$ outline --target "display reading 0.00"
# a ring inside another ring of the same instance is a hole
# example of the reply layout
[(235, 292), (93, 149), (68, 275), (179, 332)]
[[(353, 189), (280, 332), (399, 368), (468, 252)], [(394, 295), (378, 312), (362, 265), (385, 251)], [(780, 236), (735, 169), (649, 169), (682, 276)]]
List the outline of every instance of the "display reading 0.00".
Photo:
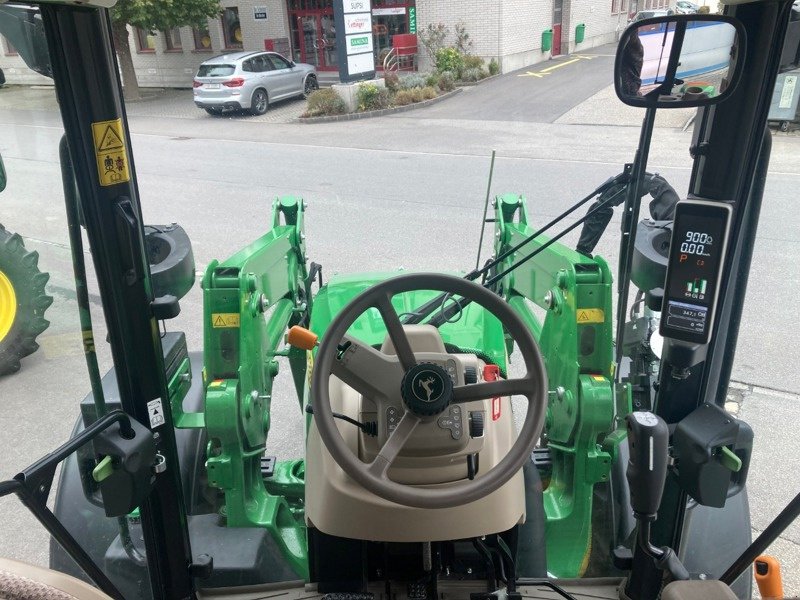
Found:
[(726, 205), (696, 200), (680, 202), (676, 210), (665, 294), (665, 309), (661, 324), (662, 335), (694, 342), (706, 343), (709, 337), (720, 276), (730, 215), (730, 210)]
[(706, 255), (706, 246), (711, 246), (713, 243), (713, 237), (706, 232), (687, 231), (685, 237), (685, 241), (682, 241), (680, 251), (683, 253), (695, 255)]

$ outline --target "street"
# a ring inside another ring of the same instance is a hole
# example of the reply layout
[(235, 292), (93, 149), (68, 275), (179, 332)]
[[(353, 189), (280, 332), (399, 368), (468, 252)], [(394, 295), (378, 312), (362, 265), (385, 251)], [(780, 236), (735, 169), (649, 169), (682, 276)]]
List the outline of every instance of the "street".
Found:
[[(603, 47), (542, 77), (529, 76), (525, 70), (499, 77), (428, 108), (377, 118), (325, 124), (295, 123), (296, 103), (283, 103), (272, 119), (214, 118), (195, 108), (186, 90), (128, 106), (136, 172), (146, 224), (182, 224), (192, 241), (199, 281), (181, 302), (182, 313), (166, 327), (186, 332), (190, 350), (202, 350), (202, 297), (199, 280), (208, 262), (227, 257), (269, 228), (270, 204), (277, 195), (300, 195), (307, 202), (306, 229), (308, 258), (323, 265), (325, 276), (363, 271), (434, 270), (466, 272), (475, 265), (491, 152), (497, 151), (491, 194), (514, 193), (525, 195), (533, 221), (539, 225), (553, 218), (633, 160), (643, 112), (621, 105), (608, 88), (613, 70), (613, 47)], [(23, 235), (27, 247), (40, 253), (39, 267), (51, 275), (47, 291), (56, 299), (46, 315), (52, 326), (39, 338), (42, 350), (24, 360), (20, 373), (0, 379), (0, 428), (5, 445), (0, 460), (0, 477), (7, 479), (67, 438), (78, 414), (77, 404), (89, 390), (80, 338), (58, 160), (58, 142), (63, 132), (51, 89), (21, 90), (0, 89), (0, 148), (10, 182), (0, 197), (0, 224)], [(794, 379), (800, 304), (800, 275), (796, 259), (800, 244), (800, 136), (774, 135), (773, 152), (734, 367), (729, 407), (753, 427), (756, 436), (748, 486), (755, 537), (800, 489), (800, 456), (796, 424), (800, 419), (800, 387)], [(661, 174), (683, 195), (691, 175), (691, 129), (681, 130), (691, 111), (682, 110), (660, 112), (647, 170)], [(47, 535), (14, 497), (0, 500), (0, 555), (47, 564)], [(281, 459), (303, 455), (303, 421), (285, 364), (273, 396), (269, 449)], [(800, 594), (800, 523), (793, 524), (771, 550), (782, 562), (786, 593)], [(94, 285), (91, 300), (102, 373), (111, 366), (99, 297)], [(620, 217), (616, 214), (597, 250), (617, 272)], [(491, 230), (487, 228), (483, 257), (490, 255)], [(564, 243), (574, 246), (578, 234), (570, 234)]]

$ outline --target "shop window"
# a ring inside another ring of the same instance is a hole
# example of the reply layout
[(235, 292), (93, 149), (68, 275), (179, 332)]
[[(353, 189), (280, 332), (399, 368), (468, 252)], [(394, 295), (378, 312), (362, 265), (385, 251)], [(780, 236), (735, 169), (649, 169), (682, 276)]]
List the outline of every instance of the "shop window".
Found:
[(3, 39), (4, 45), (4, 51), (6, 56), (15, 56), (19, 54), (16, 49), (13, 45), (8, 39), (4, 37)]
[(195, 51), (212, 51), (212, 43), (209, 30), (206, 26), (201, 28), (193, 28), (194, 47)]
[(136, 42), (137, 51), (141, 53), (150, 53), (155, 52), (156, 45), (156, 41), (154, 33), (135, 26), (134, 31), (134, 35)]
[(165, 52), (182, 52), (182, 45), (180, 29), (176, 27), (162, 32), (164, 37), (165, 45)]
[(243, 45), (242, 43), (243, 37), (239, 17), (238, 7), (231, 7), (224, 9), (221, 19), (225, 48), (228, 49), (242, 49)]

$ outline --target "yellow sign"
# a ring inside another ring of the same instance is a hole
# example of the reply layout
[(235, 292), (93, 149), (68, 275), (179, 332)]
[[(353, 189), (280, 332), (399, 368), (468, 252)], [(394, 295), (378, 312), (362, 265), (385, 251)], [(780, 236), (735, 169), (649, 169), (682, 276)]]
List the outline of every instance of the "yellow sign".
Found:
[(92, 131), (98, 170), (100, 186), (109, 186), (130, 181), (129, 161), (124, 140), (124, 134), (121, 119), (92, 123)]
[(212, 313), (212, 328), (240, 328), (240, 317), (239, 313)]
[(604, 323), (604, 312), (602, 309), (592, 308), (577, 309), (577, 321), (579, 324)]

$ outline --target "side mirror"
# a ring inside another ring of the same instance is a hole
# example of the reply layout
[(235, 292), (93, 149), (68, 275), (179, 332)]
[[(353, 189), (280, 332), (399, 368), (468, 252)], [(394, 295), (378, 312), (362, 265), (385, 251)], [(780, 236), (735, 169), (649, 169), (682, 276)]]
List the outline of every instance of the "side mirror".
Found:
[(614, 81), (617, 95), (622, 102), (631, 106), (658, 108), (679, 108), (710, 105), (723, 101), (734, 90), (743, 71), (745, 51), (745, 31), (737, 20), (727, 16), (691, 14), (652, 18), (640, 21), (627, 28), (620, 40), (616, 56)]
[(1, 155), (0, 157), (0, 193), (5, 189), (7, 181), (6, 172), (4, 166), (3, 160)]
[(290, 68), (294, 68), (296, 65), (297, 64), (293, 61), (289, 61)]

